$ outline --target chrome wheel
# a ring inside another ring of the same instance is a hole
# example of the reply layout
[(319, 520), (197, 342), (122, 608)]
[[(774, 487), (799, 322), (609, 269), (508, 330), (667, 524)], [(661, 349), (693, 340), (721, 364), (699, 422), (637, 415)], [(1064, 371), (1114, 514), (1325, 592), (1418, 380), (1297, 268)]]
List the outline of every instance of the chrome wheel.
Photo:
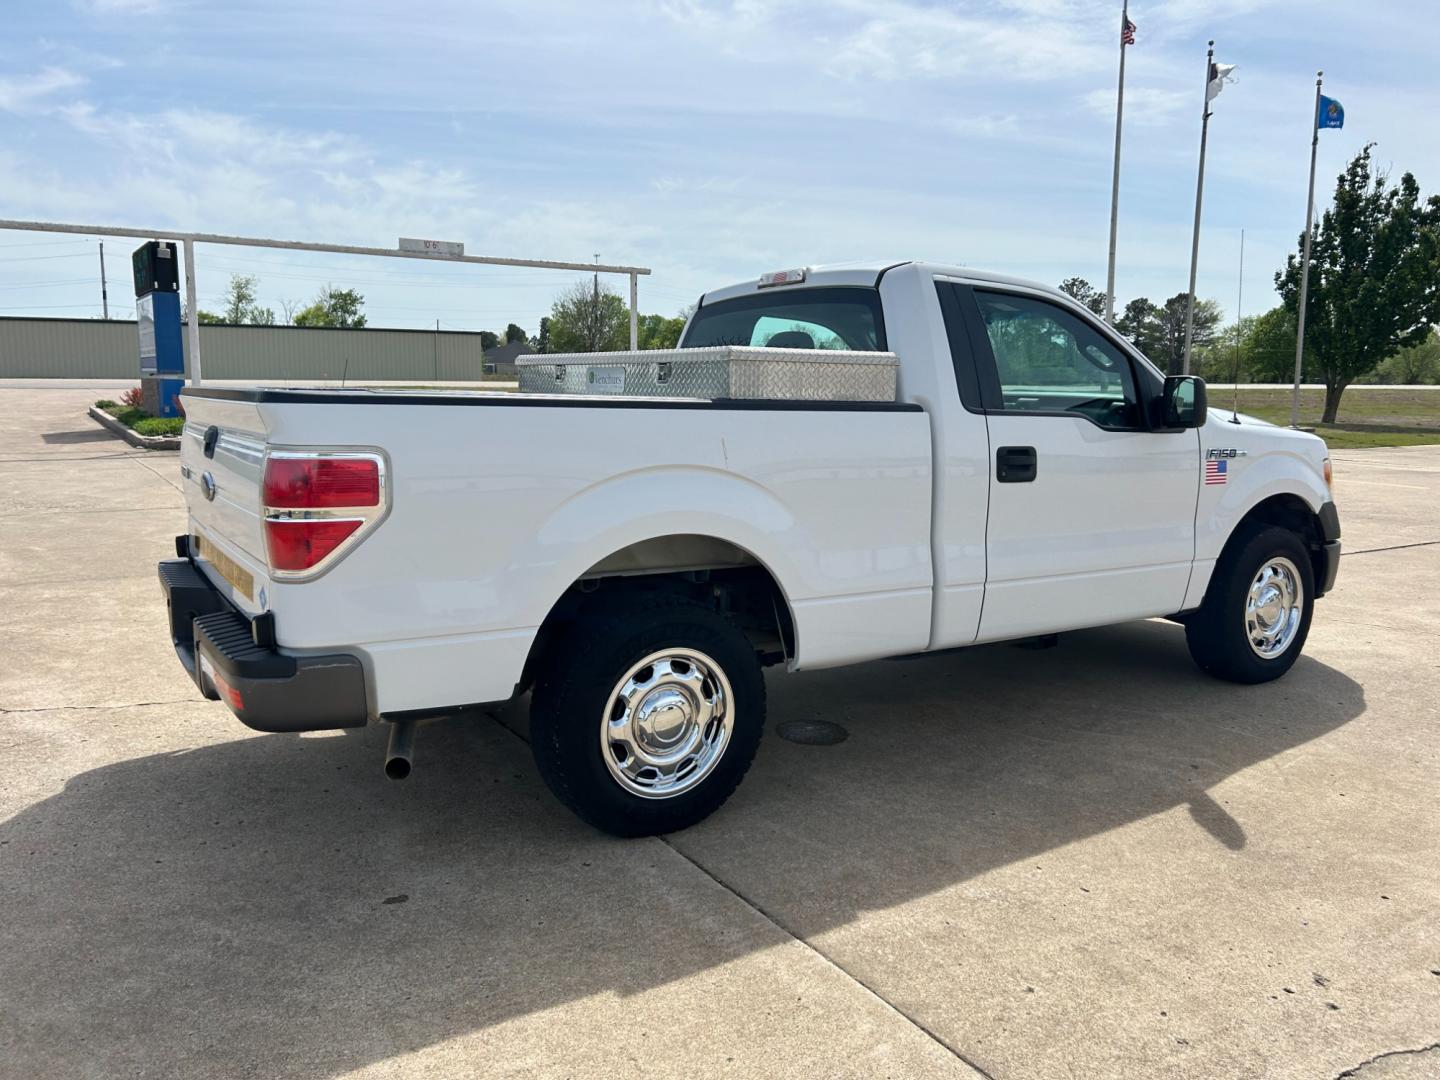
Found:
[(1264, 562), (1253, 579), (1248, 592), (1244, 616), (1247, 639), (1253, 652), (1263, 659), (1273, 659), (1284, 653), (1295, 640), (1302, 621), (1304, 599), (1300, 571), (1290, 559), (1276, 555)]
[(721, 667), (705, 653), (683, 648), (672, 648), (650, 654), (633, 666), (620, 680), (607, 700), (600, 727), (601, 754), (612, 777), (626, 790), (645, 799), (673, 798), (698, 786), (717, 765), (729, 744), (733, 730), (732, 689)]

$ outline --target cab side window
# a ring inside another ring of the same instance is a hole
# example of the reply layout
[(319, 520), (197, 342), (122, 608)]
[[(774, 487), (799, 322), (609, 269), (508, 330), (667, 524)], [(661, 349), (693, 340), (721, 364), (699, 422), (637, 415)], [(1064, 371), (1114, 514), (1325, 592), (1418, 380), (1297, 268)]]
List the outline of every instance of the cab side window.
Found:
[(1079, 414), (1106, 429), (1125, 430), (1142, 428), (1142, 415), (1134, 375), (1127, 357), (1099, 333), (1063, 307), (1038, 298), (976, 289), (974, 294), (992, 350), (1004, 412), (1048, 414)]

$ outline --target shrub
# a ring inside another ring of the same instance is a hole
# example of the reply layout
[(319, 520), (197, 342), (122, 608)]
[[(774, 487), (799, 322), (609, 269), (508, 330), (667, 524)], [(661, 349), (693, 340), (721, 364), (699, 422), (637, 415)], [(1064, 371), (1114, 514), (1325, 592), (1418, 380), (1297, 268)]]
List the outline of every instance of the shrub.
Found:
[(182, 417), (168, 418), (162, 418), (145, 417), (136, 420), (129, 425), (139, 434), (145, 436), (173, 436), (181, 434), (185, 421)]
[(95, 407), (107, 412), (116, 412), (120, 407), (117, 402), (109, 399), (102, 399), (95, 402)]
[(121, 402), (126, 406), (132, 408), (141, 408), (143, 404), (143, 391), (141, 387), (135, 387), (125, 391), (122, 395)]

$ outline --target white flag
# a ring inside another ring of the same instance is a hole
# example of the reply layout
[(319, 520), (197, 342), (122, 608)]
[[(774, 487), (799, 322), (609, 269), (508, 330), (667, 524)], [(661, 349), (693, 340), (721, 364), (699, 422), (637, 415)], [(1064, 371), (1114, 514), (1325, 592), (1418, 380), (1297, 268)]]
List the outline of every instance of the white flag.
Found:
[(1225, 83), (1234, 81), (1232, 74), (1237, 65), (1216, 63), (1212, 62), (1210, 66), (1210, 77), (1207, 85), (1206, 98), (1207, 102), (1212, 101), (1221, 91)]

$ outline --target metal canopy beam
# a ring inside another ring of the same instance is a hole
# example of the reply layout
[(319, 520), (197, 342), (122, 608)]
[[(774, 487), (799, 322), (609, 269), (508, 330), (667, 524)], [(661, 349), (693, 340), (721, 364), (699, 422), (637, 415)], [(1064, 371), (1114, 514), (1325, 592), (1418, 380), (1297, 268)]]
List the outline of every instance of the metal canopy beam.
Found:
[(436, 252), (403, 251), (396, 248), (381, 248), (179, 231), (171, 229), (149, 229), (0, 219), (0, 229), (169, 240), (226, 245), (414, 259), (475, 264), (631, 275), (650, 275), (651, 269), (637, 266), (521, 259), (472, 255), (454, 256)]
[[(630, 284), (629, 330), (631, 350), (637, 348), (638, 311), (637, 276), (652, 274), (648, 267), (448, 254), (444, 253), (321, 243), (170, 230), (88, 225), (6, 219), (0, 219), (0, 230), (11, 230), (179, 241), (183, 247), (188, 310), (197, 311), (195, 279), (194, 245), (198, 243), (424, 260), (428, 261), (628, 275)], [(201, 383), (201, 368), (198, 318), (191, 318), (187, 329), (190, 354), (190, 380), (197, 385)]]

